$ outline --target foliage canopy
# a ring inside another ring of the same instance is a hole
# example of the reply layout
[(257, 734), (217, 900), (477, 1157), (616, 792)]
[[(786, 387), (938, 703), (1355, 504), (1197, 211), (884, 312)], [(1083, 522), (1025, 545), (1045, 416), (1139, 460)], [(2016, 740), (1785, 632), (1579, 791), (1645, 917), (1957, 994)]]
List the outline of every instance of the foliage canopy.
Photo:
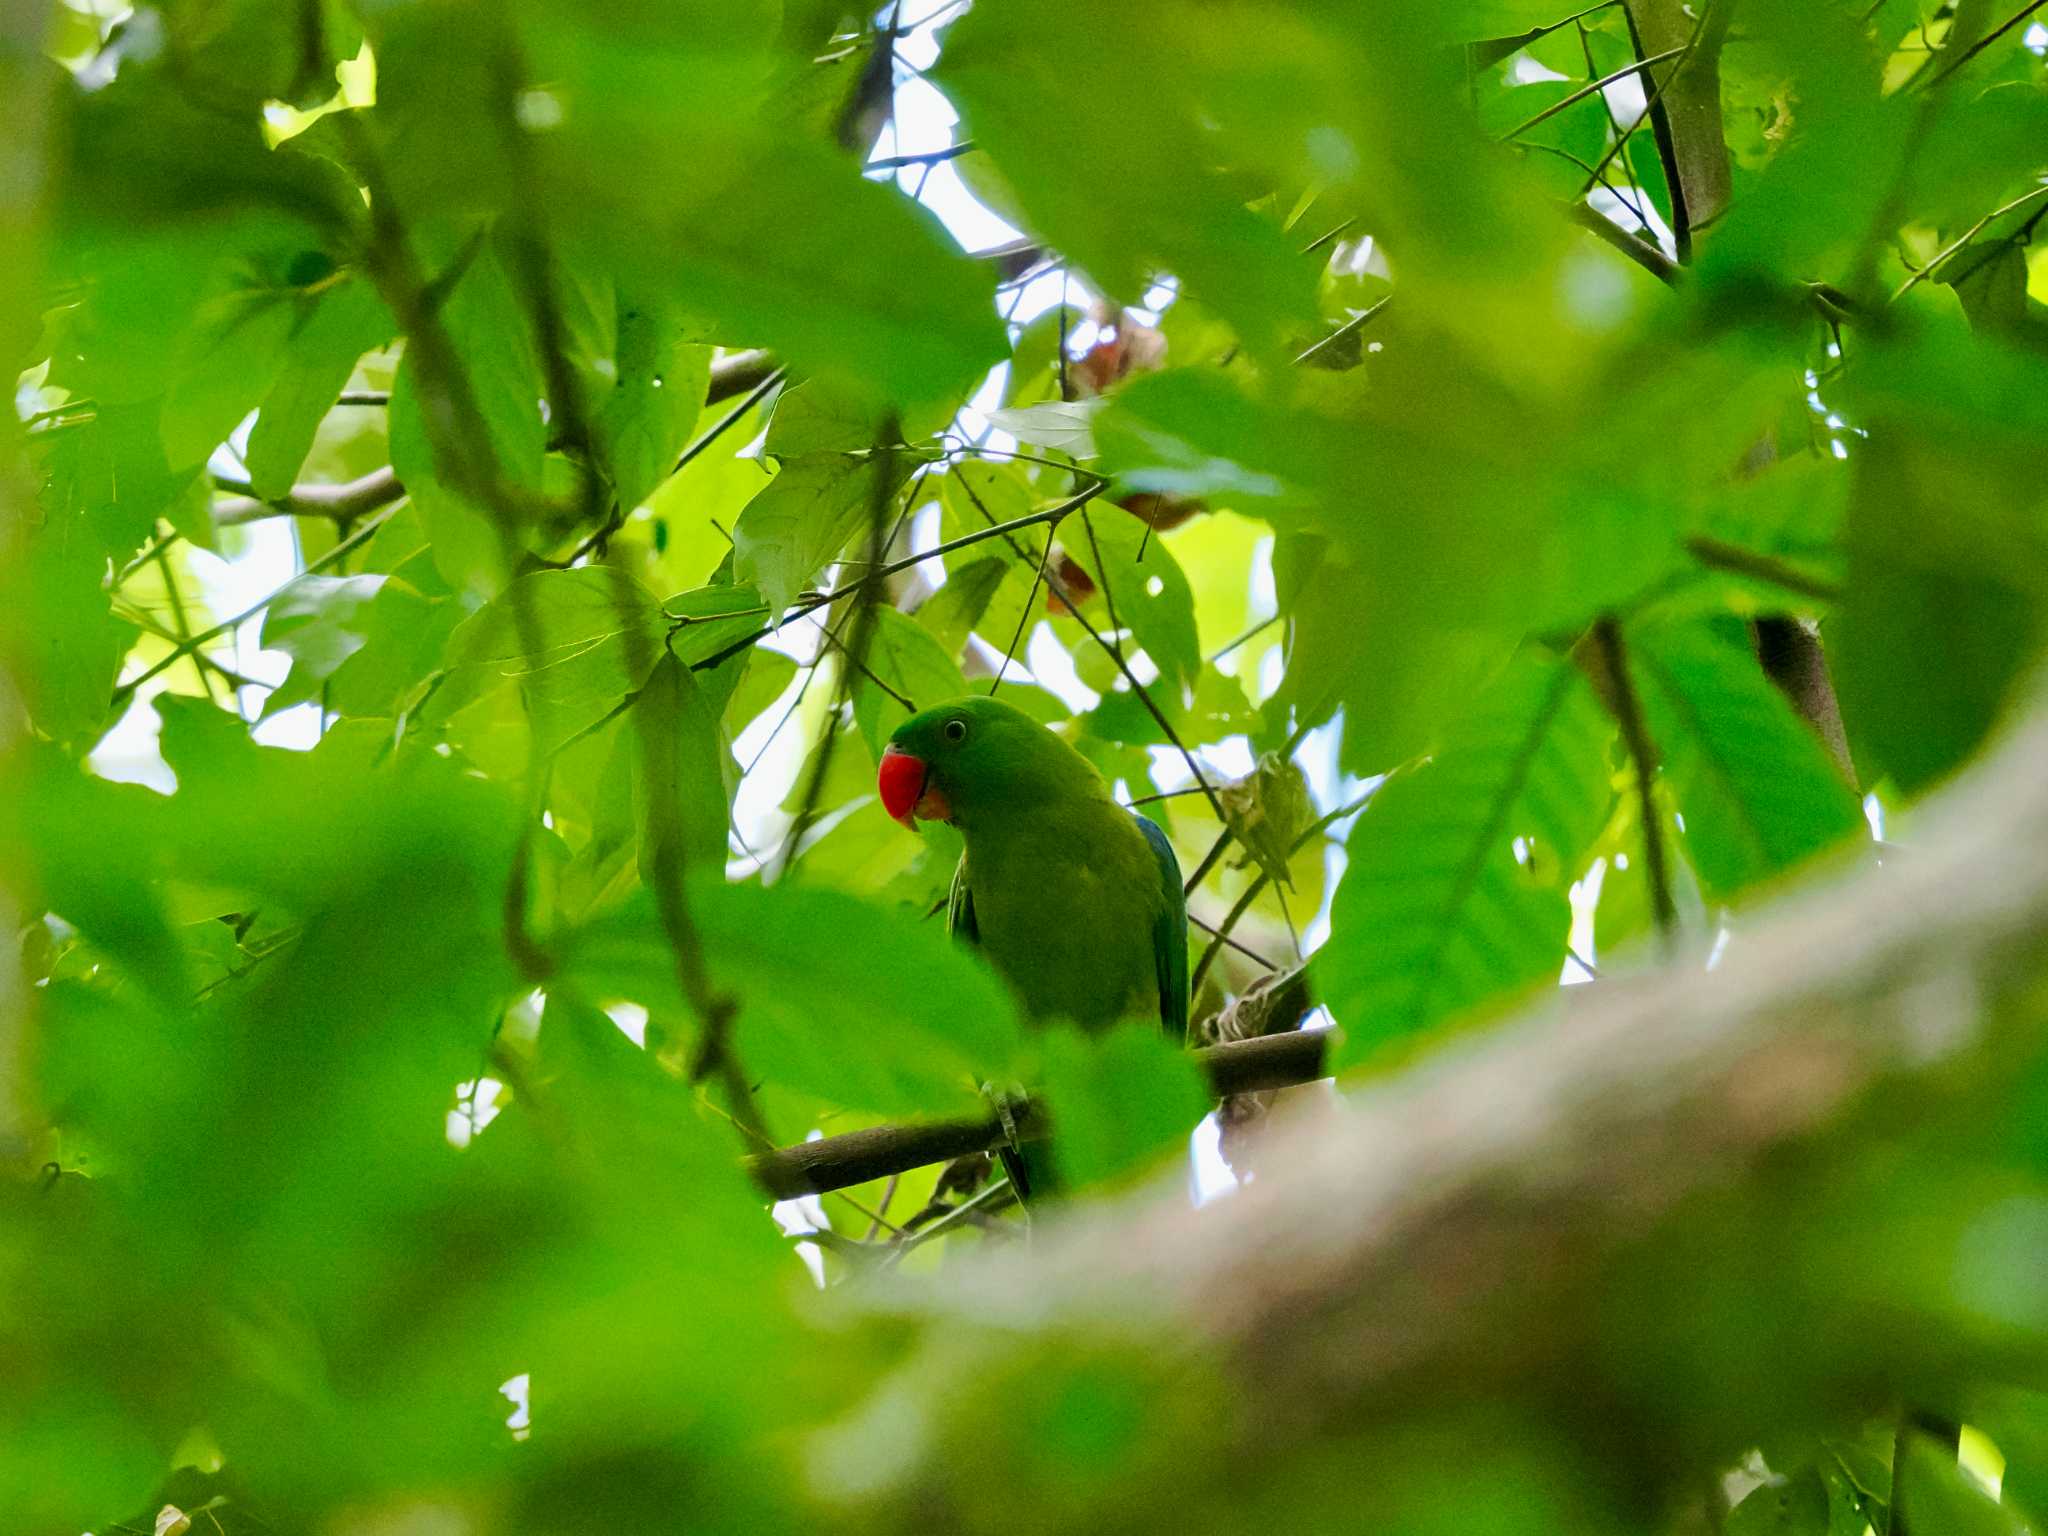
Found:
[[(1369, 1452), (1406, 1480), (1356, 1485), (1353, 1441), (1305, 1438), (1293, 1460), (1226, 1478), (1230, 1383), (1207, 1359), (1162, 1363), (1106, 1335), (968, 1354), (915, 1299), (959, 1251), (1018, 1237), (921, 1168), (806, 1205), (822, 1296), (741, 1166), (764, 1141), (980, 1112), (984, 1083), (1043, 1089), (1081, 1201), (1112, 1196), (1175, 1159), (1207, 1103), (1190, 1061), (1139, 1035), (1039, 1031), (935, 921), (960, 845), (945, 827), (907, 837), (872, 794), (880, 742), (911, 709), (992, 686), (1071, 740), (1172, 836), (1192, 881), (1199, 1022), (1311, 951), (1340, 1083), (1378, 1079), (1537, 995), (1697, 945), (1739, 952), (1745, 911), (1797, 873), (1870, 864), (1995, 733), (2048, 642), (2048, 32), (2020, 0), (1608, 0), (1410, 0), (1367, 6), (984, 1), (858, 15), (829, 0), (169, 0), (139, 9), (65, 0), (0, 24), (0, 282), (17, 389), (0, 619), (14, 692), (0, 742), (0, 865), (15, 948), (0, 994), (0, 1503), (11, 1529), (347, 1530), (1242, 1528), (1252, 1520), (1531, 1532), (1635, 1529), (1752, 1452), (1729, 1533), (1887, 1530), (1893, 1473), (1915, 1478), (1915, 1529), (1992, 1532), (2048, 1512), (2042, 1057), (2015, 1053), (2011, 1101), (1947, 1145), (1942, 1222), (1891, 1216), (1935, 1174), (1879, 1180), (1774, 1252), (1856, 1296), (1857, 1221), (1889, 1235), (1931, 1338), (1964, 1340), (1905, 1422), (1972, 1424), (2006, 1460), (2005, 1504), (1986, 1499), (1931, 1436), (1891, 1436), (1902, 1381), (1854, 1341), (1788, 1350), (1782, 1381), (1716, 1374), (1752, 1321), (1700, 1280), (1699, 1347), (1675, 1362), (1631, 1346), (1656, 1265), (1617, 1292), (1614, 1347), (1708, 1432), (1719, 1461), (1692, 1467), (1581, 1402), (1428, 1404)], [(969, 251), (932, 210), (1009, 224), (1022, 238)], [(894, 1381), (943, 1382), (948, 1422), (920, 1419)], [(848, 1295), (903, 1285), (852, 1327)]]

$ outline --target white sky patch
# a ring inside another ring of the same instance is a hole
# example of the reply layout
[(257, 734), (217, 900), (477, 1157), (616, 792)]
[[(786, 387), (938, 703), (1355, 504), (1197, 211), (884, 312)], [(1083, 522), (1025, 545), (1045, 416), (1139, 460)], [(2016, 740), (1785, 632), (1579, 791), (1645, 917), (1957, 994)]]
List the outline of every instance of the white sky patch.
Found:
[(1235, 1192), (1240, 1183), (1220, 1153), (1220, 1125), (1213, 1111), (1202, 1119), (1189, 1136), (1190, 1195), (1193, 1204), (1199, 1207)]
[(473, 1081), (456, 1084), (455, 1103), (446, 1118), (446, 1136), (452, 1146), (465, 1149), (502, 1109), (500, 1098), (504, 1085), (491, 1077), (482, 1077)]
[(501, 1385), (497, 1390), (512, 1406), (505, 1423), (515, 1441), (526, 1441), (530, 1435), (530, 1374), (521, 1372)]
[[(795, 1236), (829, 1229), (830, 1225), (819, 1196), (806, 1195), (795, 1199), (776, 1202), (770, 1208), (771, 1217), (786, 1235)], [(815, 1284), (821, 1289), (826, 1285), (822, 1252), (815, 1243), (799, 1242), (793, 1245), (796, 1253), (810, 1273)], [(822, 1138), (823, 1132), (814, 1128), (805, 1139), (813, 1142)]]
[(603, 1011), (628, 1039), (644, 1050), (646, 1029), (649, 1019), (649, 1011), (642, 1005), (628, 1001), (619, 1001), (605, 1006)]
[(1077, 714), (1095, 707), (1101, 698), (1081, 681), (1072, 658), (1059, 642), (1050, 625), (1042, 621), (1035, 624), (1024, 648), (1023, 655), (1032, 676), (1039, 684), (1058, 696)]

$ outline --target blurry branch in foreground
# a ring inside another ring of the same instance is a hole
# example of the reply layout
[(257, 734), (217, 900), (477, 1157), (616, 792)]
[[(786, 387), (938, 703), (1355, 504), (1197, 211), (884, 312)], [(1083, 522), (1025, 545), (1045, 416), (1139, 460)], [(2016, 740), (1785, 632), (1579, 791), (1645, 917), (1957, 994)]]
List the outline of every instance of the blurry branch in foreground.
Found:
[[(1344, 1113), (1271, 1128), (1270, 1172), (1213, 1206), (1191, 1209), (1183, 1180), (1042, 1222), (1028, 1251), (971, 1256), (913, 1290), (870, 1290), (868, 1305), (926, 1316), (934, 1331), (876, 1394), (902, 1421), (941, 1422), (966, 1380), (1016, 1383), (1103, 1349), (1137, 1363), (1163, 1402), (1208, 1390), (1229, 1407), (1175, 1448), (1178, 1477), (1223, 1476), (1233, 1454), (1273, 1455), (1272, 1479), (1317, 1440), (1392, 1459), (1400, 1432), (1487, 1419), (1540, 1435), (1620, 1508), (1676, 1504), (1775, 1427), (1912, 1405), (1946, 1414), (1970, 1381), (2028, 1379), (2048, 1356), (2036, 1252), (2017, 1244), (1994, 1276), (1988, 1235), (2017, 1196), (2011, 1140), (2048, 1065), (2048, 709), (2039, 710), (1974, 771), (1925, 806), (1909, 854), (1814, 881), (1742, 916), (1713, 970), (1694, 952), (1642, 973), (1552, 992), (1518, 1020), (1462, 1036), (1346, 1099)], [(896, 1484), (908, 1504), (930, 1496), (960, 1448), (938, 1433)], [(1962, 1292), (1972, 1285), (2036, 1287), (1993, 1320)]]

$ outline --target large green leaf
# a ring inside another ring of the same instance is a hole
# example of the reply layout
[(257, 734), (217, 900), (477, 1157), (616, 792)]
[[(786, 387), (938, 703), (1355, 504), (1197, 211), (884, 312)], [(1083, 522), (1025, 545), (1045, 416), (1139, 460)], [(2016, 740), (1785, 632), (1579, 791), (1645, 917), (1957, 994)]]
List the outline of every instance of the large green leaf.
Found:
[(526, 702), (541, 751), (550, 753), (598, 723), (641, 688), (665, 651), (669, 621), (654, 596), (614, 567), (598, 566), (525, 575), (453, 631), (447, 643), (445, 676), (426, 704), (423, 717), (462, 732), (461, 719), (514, 686)]
[(1376, 794), (1348, 838), (1349, 862), (1332, 911), (1332, 938), (1317, 958), (1318, 986), (1346, 1035), (1344, 1060), (1362, 1061), (1380, 1047), (1559, 975), (1571, 916), (1565, 894), (1612, 803), (1605, 762), (1615, 731), (1584, 678), (1569, 662), (1531, 653), (1518, 658), (1450, 732), (1429, 762), (1394, 776)]
[(915, 469), (916, 459), (908, 453), (833, 453), (807, 454), (785, 462), (773, 480), (747, 504), (733, 530), (736, 576), (759, 586), (765, 600), (778, 614), (865, 530), (879, 502), (890, 519), (895, 514), (889, 499)]
[[(891, 1114), (961, 1111), (971, 1106), (979, 1083), (1005, 1080), (1022, 1042), (1016, 1004), (979, 959), (948, 940), (942, 927), (820, 887), (727, 885), (710, 876), (691, 879), (689, 910), (713, 982), (737, 1003), (735, 1039), (746, 1068), (782, 1085), (843, 1106)], [(671, 956), (648, 901), (640, 898), (570, 939), (564, 948), (563, 980), (594, 1000), (632, 999), (676, 1020), (684, 1017)]]
[(1211, 1106), (1211, 1095), (1188, 1053), (1151, 1028), (1123, 1026), (1094, 1035), (1063, 1027), (1048, 1030), (1035, 1041), (1039, 1060), (1038, 1081), (1057, 1126), (1051, 1150), (1063, 1194), (1126, 1180), (1162, 1165), (1176, 1150), (1184, 1153), (1191, 1132)]
[(1855, 796), (1818, 737), (1764, 675), (1741, 627), (1716, 622), (1646, 628), (1629, 636), (1630, 667), (1642, 696), (1645, 716), (1685, 829), (1685, 843), (1708, 898), (1722, 902), (1852, 837), (1865, 825)]
[(311, 447), (320, 422), (333, 405), (363, 354), (390, 341), (394, 324), (368, 281), (358, 275), (333, 278), (288, 340), (282, 370), (264, 397), (249, 436), (246, 460), (255, 495), (266, 498), (283, 496), (290, 488)]
[[(1158, 269), (1177, 273), (1207, 304), (1229, 317), (1252, 345), (1271, 354), (1291, 328), (1313, 324), (1313, 266), (1295, 253), (1276, 221), (1248, 209), (1246, 193), (1216, 168), (1203, 131), (1205, 118), (1229, 111), (1201, 77), (1198, 48), (1183, 43), (1167, 14), (1146, 6), (1062, 5), (1056, 11), (1064, 48), (1048, 52), (1044, 45), (1045, 13), (1017, 5), (987, 5), (974, 10), (950, 33), (939, 74), (979, 146), (991, 154), (1040, 235), (1070, 256), (1119, 302), (1137, 302)], [(1066, 67), (1067, 56), (1146, 62), (1145, 131), (1127, 131), (1132, 100), (1089, 72)]]
[[(932, 405), (964, 393), (1007, 350), (994, 307), (994, 273), (955, 250), (930, 214), (887, 189), (859, 179), (851, 166), (815, 145), (784, 143), (763, 152), (710, 203), (691, 207), (672, 230), (671, 268), (694, 307), (717, 316), (732, 336), (772, 346), (795, 367), (853, 383), (881, 401), (911, 407)], [(792, 208), (810, 209), (810, 217), (792, 222)]]
[(1061, 545), (1091, 573), (1102, 599), (1101, 615), (1110, 618), (1115, 628), (1127, 627), (1175, 691), (1191, 690), (1202, 667), (1202, 650), (1192, 592), (1186, 577), (1172, 554), (1142, 521), (1114, 507), (1088, 506), (1062, 530)]
[(640, 823), (642, 878), (652, 885), (670, 870), (723, 866), (729, 814), (723, 771), (724, 752), (718, 720), (689, 665), (665, 652), (635, 702), (634, 726), (644, 740), (634, 780)]
[[(547, 428), (542, 416), (543, 377), (523, 308), (495, 248), (487, 244), (449, 256), (451, 261), (467, 260), (440, 310), (440, 322), (461, 357), (464, 376), (498, 473), (512, 486), (537, 491), (541, 483)], [(417, 366), (410, 355), (400, 364), (390, 403), (391, 458), (432, 538), (436, 563), (453, 586), (483, 595), (496, 592), (511, 574), (505, 567), (506, 542), (519, 531), (505, 525), (501, 509), (474, 505), (448, 483), (453, 471), (440, 461), (444, 451), (461, 451), (428, 429), (428, 402), (422, 399)], [(447, 424), (448, 401), (432, 403), (438, 419)]]

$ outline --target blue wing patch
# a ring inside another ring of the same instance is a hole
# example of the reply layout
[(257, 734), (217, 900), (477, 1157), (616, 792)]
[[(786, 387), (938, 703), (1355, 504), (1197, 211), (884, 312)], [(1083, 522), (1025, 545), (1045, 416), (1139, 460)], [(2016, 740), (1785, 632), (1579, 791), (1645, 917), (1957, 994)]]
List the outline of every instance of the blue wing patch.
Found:
[(1167, 1034), (1177, 1042), (1185, 1039), (1190, 1003), (1186, 905), (1180, 867), (1170, 842), (1163, 830), (1148, 818), (1132, 812), (1154, 855), (1158, 867), (1163, 908), (1154, 925), (1152, 937), (1159, 986), (1161, 1023)]

